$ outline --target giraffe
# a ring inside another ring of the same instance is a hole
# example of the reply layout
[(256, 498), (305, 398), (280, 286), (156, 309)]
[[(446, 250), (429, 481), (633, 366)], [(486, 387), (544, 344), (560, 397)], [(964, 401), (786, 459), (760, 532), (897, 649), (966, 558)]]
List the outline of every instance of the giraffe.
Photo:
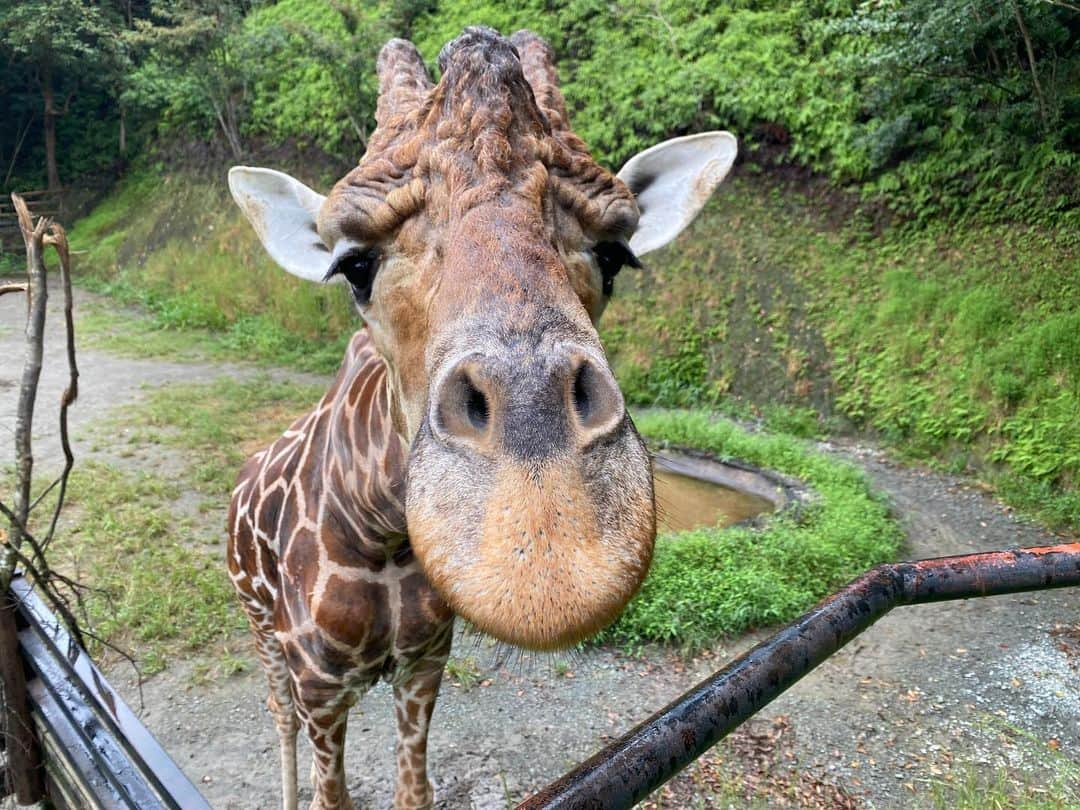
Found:
[(324, 197), (286, 174), (262, 168), (233, 167), (229, 187), (271, 257), (287, 271), (314, 282), (345, 281), (365, 324), (352, 338), (337, 375), (318, 405), (242, 468), (229, 510), (228, 566), (269, 682), (268, 704), (280, 738), (283, 807), (297, 807), (296, 738), (302, 726), (312, 743), (313, 809), (352, 807), (342, 766), (348, 708), (381, 678), (392, 684), (398, 733), (394, 808), (431, 808), (435, 796), (427, 774), (427, 732), (458, 615), (504, 642), (537, 650), (569, 646), (611, 623), (639, 587), (651, 561), (655, 523), (650, 457), (629, 416), (595, 330), (620, 268), (669, 242), (691, 222), (735, 161), (736, 139), (722, 131), (675, 138), (633, 156), (616, 177), (594, 162), (582, 140), (570, 129), (550, 46), (528, 30), (507, 39), (490, 29), (471, 26), (438, 55), (442, 79), (433, 85), (415, 45), (391, 39), (378, 55), (377, 127), (359, 164)]

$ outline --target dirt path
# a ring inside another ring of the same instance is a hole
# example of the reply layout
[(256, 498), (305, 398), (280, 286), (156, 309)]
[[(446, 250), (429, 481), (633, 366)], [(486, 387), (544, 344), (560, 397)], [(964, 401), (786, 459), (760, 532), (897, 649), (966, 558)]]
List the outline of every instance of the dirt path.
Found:
[[(102, 442), (98, 432), (89, 429), (140, 400), (144, 390), (178, 383), (207, 382), (221, 376), (251, 377), (261, 371), (250, 366), (235, 364), (192, 363), (122, 357), (88, 347), (79, 340), (77, 361), (80, 373), (78, 402), (69, 410), (69, 432), (76, 459), (94, 458), (128, 467), (140, 459), (124, 449), (122, 453), (123, 435), (114, 436), (112, 442)], [(62, 293), (52, 278), (50, 284), (43, 364), (33, 426), (35, 474), (45, 475), (59, 470), (63, 460), (57, 425), (57, 409), (68, 378), (63, 331)], [(12, 458), (11, 447), (24, 355), (25, 297), (9, 293), (0, 297), (0, 439), (6, 448), (0, 458), (0, 464), (8, 464)], [(75, 289), (75, 310), (77, 314), (92, 306), (115, 306), (108, 299)], [(271, 379), (289, 378), (304, 382), (320, 381), (316, 375), (277, 370), (271, 370)]]
[[(1014, 773), (1037, 784), (1050, 780), (1064, 762), (1080, 763), (1080, 641), (1064, 634), (1080, 622), (1080, 589), (900, 609), (884, 619), (770, 706), (757, 726), (768, 729), (771, 719), (785, 718), (777, 768), (798, 767), (814, 784), (830, 786), (864, 806), (897, 808), (929, 805), (930, 785), (971, 772)], [(547, 782), (678, 695), (759, 638), (751, 635), (719, 645), (710, 655), (689, 662), (661, 649), (636, 659), (603, 649), (560, 658), (530, 657), (500, 667), (486, 643), (458, 638), (455, 658), (466, 659), (464, 679), (448, 679), (437, 709), (431, 741), (433, 775), (441, 808), (501, 808)], [(177, 662), (144, 685), (146, 723), (217, 808), (274, 808), (279, 801), (277, 743), (264, 702), (264, 683), (248, 644), (241, 641), (248, 670), (230, 678), (196, 686), (199, 661)], [(905, 556), (919, 557), (1061, 542), (1041, 528), (1017, 519), (992, 498), (965, 480), (896, 465), (877, 452), (850, 446), (826, 448), (856, 460), (892, 499), (910, 534)], [(141, 388), (252, 372), (245, 367), (123, 359), (98, 351), (81, 351), (81, 398), (71, 417), (78, 456), (114, 457), (116, 448), (79, 438), (92, 423), (140, 399)], [(359, 807), (389, 807), (393, 764), (392, 710), (389, 689), (382, 685), (367, 696), (351, 717), (347, 769), (350, 791)], [(0, 437), (10, 435), (22, 355), (21, 327), (24, 303), (15, 296), (0, 297)], [(65, 379), (59, 341), (50, 342), (40, 402), (55, 403)], [(42, 461), (58, 458), (52, 415), (36, 423)], [(693, 774), (673, 784), (665, 807), (694, 806)], [(116, 672), (117, 683), (133, 695), (126, 671)]]

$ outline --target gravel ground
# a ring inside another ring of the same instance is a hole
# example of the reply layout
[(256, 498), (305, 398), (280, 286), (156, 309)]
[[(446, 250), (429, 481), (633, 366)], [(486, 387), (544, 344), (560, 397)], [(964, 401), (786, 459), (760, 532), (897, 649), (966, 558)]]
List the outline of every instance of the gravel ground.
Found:
[[(913, 807), (928, 804), (930, 785), (976, 770), (989, 774), (1012, 773), (1038, 784), (1049, 784), (1064, 766), (1080, 764), (1080, 589), (902, 608), (887, 616), (768, 707), (749, 728), (724, 747), (726, 766), (750, 788), (763, 786), (770, 805), (791, 802), (816, 806)], [(486, 641), (459, 637), (455, 654), (465, 675), (446, 681), (431, 735), (432, 774), (441, 808), (502, 808), (543, 785), (677, 696), (765, 634), (752, 634), (720, 643), (706, 655), (687, 661), (664, 649), (631, 658), (603, 648), (563, 657), (527, 656), (501, 664)], [(206, 660), (178, 661), (143, 685), (145, 722), (217, 808), (274, 808), (279, 800), (277, 741), (264, 702), (264, 681), (245, 638), (235, 644), (249, 663), (245, 673), (209, 682), (199, 677)], [(914, 558), (1069, 541), (1017, 517), (970, 480), (897, 464), (873, 449), (843, 443), (822, 448), (856, 461), (892, 501), (909, 534), (904, 556)], [(81, 395), (71, 414), (76, 457), (133, 460), (98, 438), (86, 440), (88, 425), (140, 399), (142, 388), (251, 372), (250, 368), (127, 359), (92, 350), (80, 351)], [(347, 768), (350, 792), (360, 807), (390, 807), (393, 763), (393, 723), (389, 688), (380, 685), (362, 701), (351, 716)], [(11, 434), (22, 354), (23, 299), (13, 295), (0, 298), (0, 436)], [(66, 380), (60, 341), (49, 341), (35, 433), (42, 470), (59, 457), (51, 410)], [(665, 807), (686, 806), (701, 800), (708, 773), (673, 781)], [(754, 753), (777, 748), (776, 762), (796, 776), (763, 777)], [(119, 668), (112, 676), (136, 704), (136, 690), (127, 672)]]

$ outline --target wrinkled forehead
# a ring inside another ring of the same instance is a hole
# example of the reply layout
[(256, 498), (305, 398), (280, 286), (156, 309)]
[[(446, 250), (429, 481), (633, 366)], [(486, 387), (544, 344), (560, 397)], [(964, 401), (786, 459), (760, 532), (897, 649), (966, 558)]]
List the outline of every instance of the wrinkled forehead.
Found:
[(524, 75), (517, 52), (506, 39), (499, 38), (452, 54), (438, 85), (418, 94), (408, 108), (381, 121), (360, 164), (335, 185), (320, 211), (318, 226), (323, 240), (331, 247), (342, 239), (372, 244), (389, 240), (405, 221), (420, 215), (438, 225), (453, 225), (479, 206), (494, 205), (524, 211), (543, 222), (570, 217), (587, 236), (628, 237), (636, 226), (639, 212), (632, 193), (618, 178), (595, 162), (580, 139), (568, 128), (552, 126), (551, 117), (537, 104), (536, 95)]
[[(452, 225), (478, 206), (490, 204), (526, 211), (542, 220), (571, 219), (586, 234), (628, 239), (636, 227), (639, 214), (634, 197), (624, 184), (587, 155), (573, 154), (549, 134), (543, 138), (519, 139), (507, 143), (508, 159), (505, 168), (497, 172), (479, 170), (484, 157), (472, 139), (431, 141), (415, 145), (407, 143), (390, 154), (367, 156), (360, 165), (336, 185), (324, 204), (317, 221), (321, 237), (331, 247), (343, 238), (371, 245), (391, 238), (404, 222), (421, 214), (436, 225)], [(410, 166), (404, 158), (417, 157)]]

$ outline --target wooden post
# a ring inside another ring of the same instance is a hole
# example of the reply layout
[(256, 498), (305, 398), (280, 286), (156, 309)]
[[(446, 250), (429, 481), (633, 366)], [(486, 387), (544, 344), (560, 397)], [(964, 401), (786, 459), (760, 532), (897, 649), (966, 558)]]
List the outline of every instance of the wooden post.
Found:
[(28, 805), (42, 800), (45, 795), (41, 757), (26, 696), (25, 674), (19, 653), (14, 601), (9, 588), (15, 565), (15, 554), (22, 546), (29, 513), (33, 459), (31, 447), (32, 417), (42, 362), (44, 322), (47, 297), (44, 257), (44, 240), (48, 221), (42, 217), (35, 226), (22, 197), (12, 194), (26, 248), (28, 311), (26, 330), (26, 349), (15, 431), (16, 473), (16, 496), (7, 541), (0, 550), (0, 681), (3, 687), (3, 730), (7, 736), (8, 770), (18, 803)]

